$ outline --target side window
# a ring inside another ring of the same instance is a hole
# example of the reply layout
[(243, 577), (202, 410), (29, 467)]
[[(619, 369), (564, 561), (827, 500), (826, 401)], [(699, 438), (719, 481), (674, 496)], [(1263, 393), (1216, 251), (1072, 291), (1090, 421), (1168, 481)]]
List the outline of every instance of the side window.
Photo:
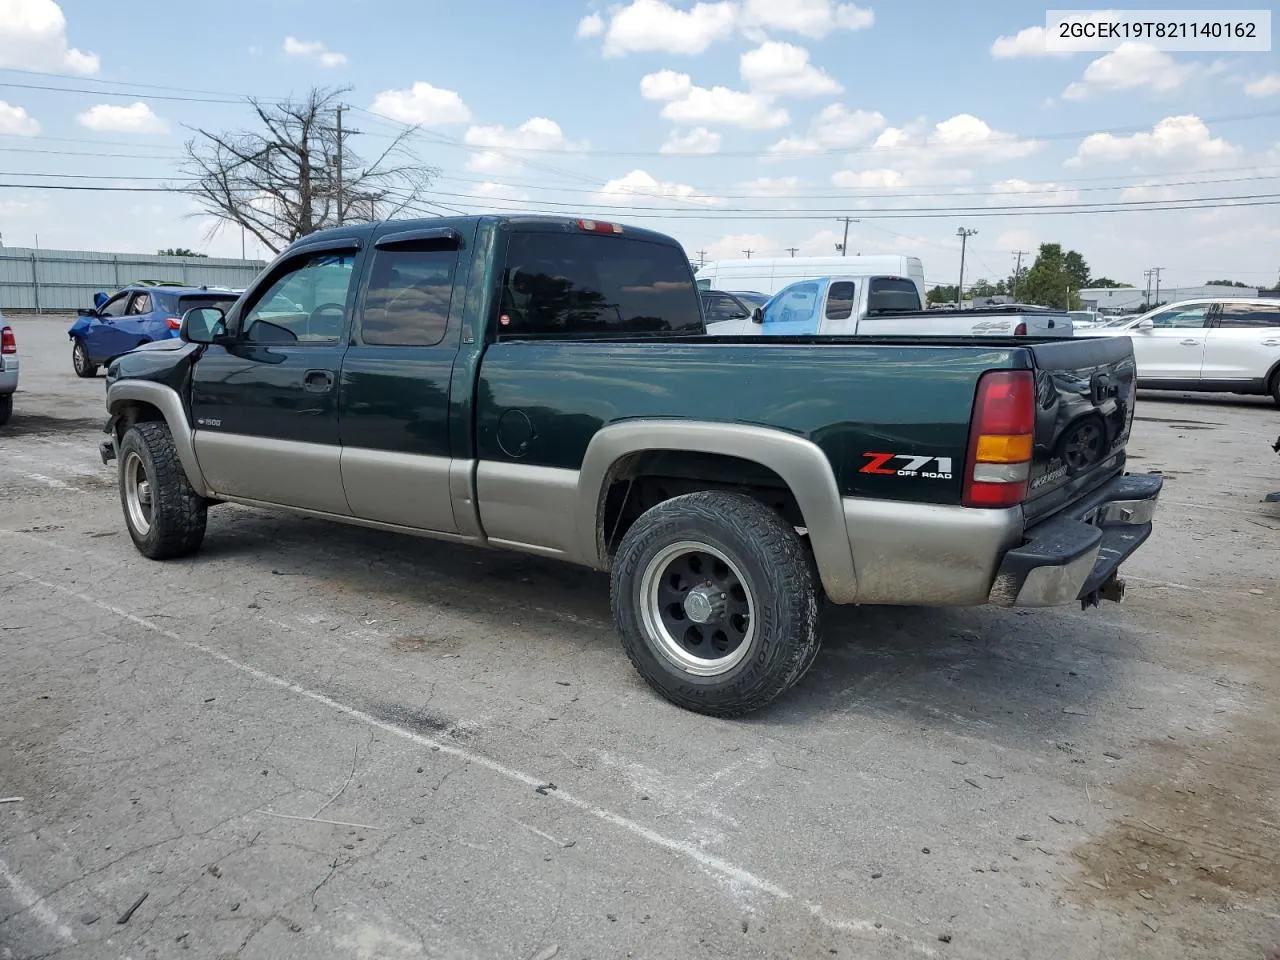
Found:
[(1210, 304), (1196, 304), (1164, 311), (1152, 317), (1153, 325), (1157, 328), (1202, 328), (1206, 326)]
[(1275, 306), (1256, 304), (1224, 304), (1219, 319), (1220, 326), (1224, 328), (1280, 328), (1280, 300)]
[(708, 323), (733, 319), (741, 315), (741, 310), (732, 298), (721, 294), (708, 296), (705, 300), (706, 310), (706, 318)]
[(816, 282), (797, 284), (781, 292), (765, 312), (764, 323), (808, 321), (813, 315), (819, 294), (820, 285)]
[(849, 318), (853, 312), (856, 296), (856, 287), (854, 283), (849, 281), (838, 281), (832, 283), (829, 288), (825, 312), (826, 319), (833, 320), (844, 320)]
[(132, 295), (129, 291), (118, 295), (107, 301), (99, 311), (100, 316), (117, 318), (124, 315), (130, 299)]
[(354, 273), (354, 254), (317, 253), (295, 260), (263, 293), (241, 319), (241, 328), (245, 339), (255, 342), (296, 342), (322, 343), (339, 341), (344, 327), (348, 292)]
[(134, 297), (127, 311), (129, 315), (142, 315), (149, 314), (152, 310), (152, 298), (150, 293), (138, 293)]
[(870, 282), (868, 301), (868, 313), (880, 313), (918, 311), (922, 309), (918, 289), (910, 279), (890, 277), (875, 277)]
[(361, 319), (361, 339), (364, 344), (398, 346), (430, 346), (440, 343), (446, 331), (458, 256), (457, 249), (432, 249), (419, 246), (376, 250)]
[(497, 333), (500, 338), (540, 336), (629, 336), (678, 332), (699, 332), (702, 328), (702, 311), (689, 264), (680, 248), (650, 241), (582, 233), (548, 233), (516, 232), (510, 237), (499, 307)]

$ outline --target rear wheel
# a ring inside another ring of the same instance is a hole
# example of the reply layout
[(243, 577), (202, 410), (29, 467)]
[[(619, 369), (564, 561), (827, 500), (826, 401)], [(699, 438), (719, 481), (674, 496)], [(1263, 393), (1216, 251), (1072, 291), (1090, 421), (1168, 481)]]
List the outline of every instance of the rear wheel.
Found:
[(613, 615), (626, 653), (638, 671), (661, 695), (683, 708), (728, 718), (763, 707), (799, 680), (812, 663), (820, 643), (818, 594), (814, 566), (797, 531), (761, 502), (738, 493), (700, 492), (670, 499), (645, 512), (624, 536), (612, 570)]
[(200, 547), (205, 532), (208, 502), (192, 488), (179, 460), (168, 425), (161, 422), (142, 422), (130, 427), (124, 435), (119, 448), (119, 487), (127, 528), (138, 550), (151, 559), (170, 559), (191, 554)]
[(1269, 392), (1274, 402), (1280, 406), (1280, 368), (1271, 377)]
[(73, 347), (72, 360), (75, 373), (82, 378), (93, 378), (97, 375), (98, 366), (91, 361), (82, 339), (75, 339)]
[(5, 425), (11, 417), (13, 408), (13, 394), (0, 395), (0, 426)]

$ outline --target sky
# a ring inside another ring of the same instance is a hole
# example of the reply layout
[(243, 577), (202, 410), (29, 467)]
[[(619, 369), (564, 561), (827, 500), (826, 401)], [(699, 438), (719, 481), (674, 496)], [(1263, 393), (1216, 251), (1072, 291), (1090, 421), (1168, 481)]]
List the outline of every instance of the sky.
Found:
[[(252, 125), (244, 95), (277, 100), (320, 87), (344, 87), (354, 151), (372, 157), (409, 125), (413, 157), (439, 171), (426, 199), (431, 209), (470, 212), (525, 210), (589, 215), (659, 230), (678, 238), (692, 258), (834, 254), (849, 216), (849, 252), (919, 255), (929, 283), (954, 283), (959, 270), (960, 227), (978, 231), (967, 241), (966, 282), (1008, 275), (1018, 252), (1052, 241), (1082, 252), (1095, 274), (1142, 286), (1144, 270), (1158, 265), (1166, 287), (1230, 278), (1253, 285), (1276, 283), (1280, 266), (1280, 55), (1274, 52), (1167, 52), (1133, 41), (1109, 52), (1051, 53), (1045, 48), (1044, 7), (1025, 2), (930, 0), (621, 0), (612, 4), (574, 0), (225, 0), (216, 7), (142, 0), (0, 0), (0, 185), (0, 211), (0, 240), (14, 246), (138, 252), (179, 245), (221, 256), (241, 255), (240, 230), (219, 229), (179, 192), (183, 145), (196, 127), (227, 132)], [(1197, 209), (1143, 209), (1154, 202)], [(267, 253), (249, 237), (249, 257)], [(94, 190), (30, 189), (33, 184)]]

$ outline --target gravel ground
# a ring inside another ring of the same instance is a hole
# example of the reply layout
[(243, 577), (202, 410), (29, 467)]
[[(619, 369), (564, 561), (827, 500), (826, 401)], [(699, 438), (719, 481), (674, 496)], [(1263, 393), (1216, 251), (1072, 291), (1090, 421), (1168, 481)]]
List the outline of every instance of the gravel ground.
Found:
[(606, 578), (576, 568), (223, 505), (212, 512), (204, 550), (193, 559), (157, 565), (139, 556), (124, 533), (113, 470), (97, 461), (104, 383), (73, 377), (63, 318), (14, 320), (24, 368), (16, 412), (0, 441), (0, 799), (0, 854), (0, 957), (133, 958), (755, 958), (1275, 958), (1280, 947), (1280, 656), (1276, 641), (1280, 506), (1258, 501), (1280, 485), (1276, 408), (1260, 399), (1144, 395), (1136, 417), (1133, 468), (1164, 469), (1168, 480), (1155, 536), (1127, 567), (1128, 600), (1095, 610), (841, 608), (827, 616), (825, 648), (809, 676), (778, 705), (741, 722), (685, 714), (655, 697), (631, 671), (609, 623)]

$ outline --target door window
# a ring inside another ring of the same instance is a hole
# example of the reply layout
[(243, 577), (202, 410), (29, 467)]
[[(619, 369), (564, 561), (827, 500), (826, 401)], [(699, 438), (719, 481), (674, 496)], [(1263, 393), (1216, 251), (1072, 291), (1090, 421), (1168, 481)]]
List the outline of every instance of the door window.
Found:
[(245, 314), (241, 323), (244, 339), (255, 342), (289, 342), (330, 343), (340, 340), (345, 324), (348, 293), (354, 271), (355, 256), (349, 253), (316, 253), (291, 262), (286, 272), (278, 276)]
[(105, 303), (99, 311), (100, 316), (116, 318), (123, 316), (125, 312), (132, 294), (128, 291), (117, 295)]
[(801, 322), (810, 320), (813, 316), (819, 296), (820, 286), (818, 282), (796, 284), (784, 290), (769, 305), (765, 312), (764, 321), (768, 323), (791, 322)]
[(447, 325), (458, 253), (456, 249), (400, 248), (378, 250), (375, 256), (361, 319), (361, 339), (364, 344), (399, 346), (431, 346), (443, 341)]
[(127, 312), (128, 315), (143, 315), (148, 314), (152, 311), (151, 296), (149, 293), (136, 293)]
[(856, 285), (850, 281), (836, 281), (831, 284), (828, 293), (825, 314), (827, 320), (846, 320), (853, 314), (856, 297)]
[(747, 315), (745, 309), (733, 298), (722, 294), (706, 295), (704, 301), (706, 309), (706, 319), (708, 323), (737, 319)]
[(1280, 300), (1275, 305), (1249, 304), (1223, 304), (1217, 325), (1227, 329), (1244, 328), (1280, 328)]
[(1201, 328), (1207, 326), (1207, 320), (1210, 304), (1195, 304), (1160, 312), (1151, 318), (1155, 328)]
[(623, 237), (586, 234), (517, 232), (510, 239), (499, 308), (498, 337), (636, 335), (701, 331), (702, 313), (690, 266), (680, 247)]

